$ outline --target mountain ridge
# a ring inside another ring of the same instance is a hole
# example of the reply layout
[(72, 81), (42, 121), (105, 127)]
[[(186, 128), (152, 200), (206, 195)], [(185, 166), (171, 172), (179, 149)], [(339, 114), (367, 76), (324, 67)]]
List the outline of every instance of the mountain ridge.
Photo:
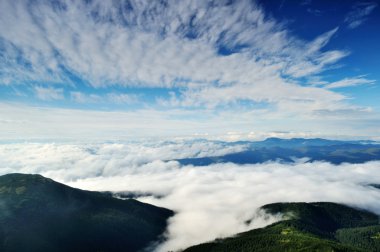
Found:
[(247, 147), (242, 151), (234, 152), (219, 156), (214, 156), (196, 157), (176, 159), (180, 164), (185, 165), (204, 166), (217, 163), (256, 164), (271, 161), (286, 163), (294, 163), (301, 159), (307, 159), (306, 162), (323, 161), (335, 164), (348, 163), (362, 163), (376, 160), (380, 160), (380, 145), (372, 141), (348, 141), (330, 140), (318, 138), (311, 139), (297, 138), (290, 139), (272, 138), (265, 139), (267, 140), (254, 142), (248, 141), (241, 141), (229, 143), (224, 143), (227, 145), (244, 145)]
[(121, 200), (101, 193), (75, 189), (39, 175), (15, 174), (0, 175), (0, 251), (137, 251), (160, 239), (166, 229), (167, 221), (174, 213), (170, 210), (154, 206), (131, 199)]
[(262, 206), (261, 208), (270, 214), (283, 214), (285, 218), (281, 221), (272, 224), (263, 228), (255, 229), (232, 236), (193, 246), (184, 250), (184, 252), (216, 252), (239, 251), (243, 252), (254, 251), (267, 251), (271, 252), (280, 251), (317, 251), (321, 252), (334, 251), (359, 252), (380, 250), (380, 233), (379, 216), (365, 210), (357, 209), (340, 204), (328, 202), (318, 202), (312, 203), (296, 202), (294, 203), (274, 203)]

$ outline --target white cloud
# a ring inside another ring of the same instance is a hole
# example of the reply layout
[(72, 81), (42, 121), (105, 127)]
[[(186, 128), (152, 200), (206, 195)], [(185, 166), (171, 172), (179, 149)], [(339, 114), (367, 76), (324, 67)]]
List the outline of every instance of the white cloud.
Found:
[(358, 77), (349, 78), (345, 78), (345, 79), (330, 83), (324, 86), (327, 88), (330, 89), (355, 86), (366, 84), (373, 84), (377, 81), (364, 78), (364, 76), (356, 76)]
[(137, 95), (133, 94), (117, 93), (108, 93), (106, 96), (109, 101), (112, 102), (119, 104), (132, 104), (138, 102), (139, 99)]
[[(249, 109), (240, 107), (224, 110), (217, 113), (210, 109), (198, 109), (194, 110), (182, 109), (163, 109), (149, 108), (127, 111), (106, 111), (63, 109), (27, 106), (14, 103), (0, 103), (0, 118), (7, 121), (16, 122), (12, 124), (0, 122), (0, 138), (6, 140), (29, 139), (84, 140), (124, 140), (154, 138), (192, 137), (196, 134), (208, 134), (207, 138), (216, 138), (225, 136), (227, 132), (257, 132), (262, 136), (268, 135), (272, 132), (287, 131), (294, 135), (302, 136), (305, 131), (327, 137), (361, 138), (367, 139), (379, 135), (379, 115), (368, 108), (339, 106), (332, 104), (324, 110), (320, 109), (319, 104), (308, 100), (281, 101), (280, 107)], [(304, 111), (313, 111), (312, 114)], [(247, 135), (247, 139), (253, 139)]]
[(356, 4), (353, 6), (353, 10), (349, 12), (346, 16), (344, 21), (347, 25), (348, 28), (352, 29), (356, 28), (362, 24), (367, 20), (367, 18), (378, 5), (376, 2), (364, 2)]
[(77, 103), (101, 103), (127, 104), (131, 104), (136, 103), (140, 100), (139, 99), (138, 95), (134, 94), (118, 93), (113, 92), (97, 95), (99, 94), (90, 94), (77, 91), (72, 91), (71, 93), (70, 91), (70, 96), (73, 101)]
[[(298, 132), (284, 131), (262, 132), (253, 131), (249, 132), (235, 132), (231, 131), (233, 132), (228, 132), (224, 135), (220, 136), (203, 136), (208, 139), (213, 140), (218, 140), (230, 142), (239, 141), (247, 141), (245, 140), (252, 141), (265, 140), (265, 139), (274, 137), (279, 138), (285, 139), (296, 138), (328, 138), (328, 136), (324, 135), (320, 132)], [(331, 138), (338, 139), (343, 136), (335, 135)]]
[(38, 97), (36, 98), (47, 101), (52, 100), (60, 100), (64, 99), (64, 97), (63, 88), (44, 87), (36, 86), (34, 88), (35, 95)]
[(71, 93), (70, 91), (70, 96), (73, 101), (79, 103), (98, 103), (103, 101), (101, 100), (103, 100), (101, 96), (94, 94), (87, 94), (80, 92), (76, 91), (72, 91)]
[[(4, 0), (0, 2), (0, 36), (2, 40), (2, 49), (7, 58), (1, 68), (7, 83), (28, 81), (43, 81), (53, 79), (57, 81), (73, 83), (65, 73), (69, 71), (95, 87), (118, 84), (126, 86), (163, 87), (169, 88), (175, 86), (185, 87), (186, 92), (206, 94), (212, 92), (223, 93), (226, 87), (236, 90), (236, 93), (248, 93), (243, 98), (255, 101), (267, 100), (275, 103), (288, 97), (281, 92), (289, 86), (295, 96), (305, 96), (305, 89), (281, 77), (284, 74), (296, 78), (319, 73), (346, 56), (348, 52), (339, 50), (323, 51), (324, 47), (336, 32), (336, 28), (321, 35), (311, 42), (304, 41), (288, 33), (284, 25), (267, 16), (260, 7), (248, 0), (235, 1), (230, 4), (220, 1), (209, 4), (205, 1), (170, 1), (166, 4), (159, 2), (131, 1), (128, 8), (121, 2), (92, 1), (88, 2), (62, 1), (54, 2), (39, 0), (29, 5), (24, 1), (17, 2)], [(335, 101), (337, 95), (317, 88), (308, 90), (309, 98), (322, 96)], [(186, 95), (182, 104), (203, 104), (212, 96), (203, 99), (203, 95)], [(221, 55), (216, 52), (221, 48), (234, 54), (228, 55)], [(242, 95), (231, 95), (226, 100), (240, 99)], [(220, 98), (212, 102), (220, 102), (224, 99)], [(197, 85), (189, 85), (188, 81)]]
[[(179, 99), (184, 106), (206, 105), (212, 107), (222, 104), (226, 104), (233, 103), (239, 100), (252, 100), (258, 102), (266, 102), (276, 104), (286, 101), (290, 102), (292, 101), (296, 103), (302, 100), (307, 100), (316, 105), (321, 107), (338, 106), (339, 103), (343, 105), (344, 96), (340, 94), (324, 90), (314, 87), (301, 87), (294, 83), (282, 81), (279, 77), (272, 77), (258, 81), (263, 85), (238, 84), (225, 86), (221, 87), (210, 87), (183, 92)], [(305, 109), (305, 111), (313, 111)]]
[[(165, 160), (182, 157), (206, 156), (237, 151), (245, 146), (238, 146), (238, 149), (229, 149), (221, 143), (203, 142), (120, 143), (108, 144), (0, 144), (0, 174), (12, 172), (39, 173), (75, 187), (92, 190), (135, 191), (147, 192), (165, 196), (161, 198), (143, 197), (139, 200), (176, 210), (177, 215), (170, 219), (166, 242), (159, 247), (158, 251), (175, 250), (216, 238), (230, 235), (267, 224), (275, 219), (265, 221), (256, 209), (262, 205), (274, 202), (299, 201), (331, 201), (368, 209), (380, 214), (380, 190), (366, 186), (370, 183), (379, 183), (380, 173), (378, 167), (380, 162), (371, 162), (363, 164), (343, 164), (338, 166), (323, 162), (311, 163), (298, 163), (291, 165), (269, 163), (253, 165), (217, 164), (205, 167), (180, 166), (177, 162), (166, 162)], [(249, 226), (244, 221), (255, 218)]]
[[(108, 176), (118, 174), (125, 174), (139, 172), (140, 168), (146, 165), (146, 172), (155, 167), (149, 164), (153, 163), (162, 166), (167, 166), (162, 162), (167, 160), (194, 157), (219, 156), (231, 153), (243, 151), (247, 148), (244, 144), (229, 146), (219, 142), (199, 141), (153, 141), (149, 143), (139, 142), (117, 143), (108, 144), (104, 143), (82, 144), (29, 143), (23, 144), (4, 144), (0, 145), (0, 160), (4, 162), (0, 169), (1, 174), (19, 170), (20, 172), (31, 173), (46, 171), (52, 176), (59, 176), (61, 180), (69, 181), (87, 177)], [(171, 163), (173, 167), (177, 167), (177, 164)]]
[(332, 38), (334, 34), (338, 31), (338, 27), (337, 27), (319, 36), (313, 41), (305, 45), (304, 50), (300, 50), (297, 60), (289, 62), (289, 67), (285, 73), (290, 75), (294, 77), (302, 77), (319, 73), (326, 69), (330, 65), (349, 55), (349, 51), (330, 50), (332, 51), (321, 52), (321, 50)]

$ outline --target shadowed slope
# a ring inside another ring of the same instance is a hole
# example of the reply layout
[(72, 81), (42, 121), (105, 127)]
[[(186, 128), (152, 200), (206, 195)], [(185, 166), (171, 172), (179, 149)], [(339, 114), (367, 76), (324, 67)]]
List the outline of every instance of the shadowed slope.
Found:
[(140, 250), (159, 238), (166, 228), (167, 219), (173, 215), (172, 211), (136, 201), (131, 199), (127, 200), (116, 199), (101, 193), (75, 189), (38, 175), (10, 174), (0, 177), (0, 251), (133, 251)]

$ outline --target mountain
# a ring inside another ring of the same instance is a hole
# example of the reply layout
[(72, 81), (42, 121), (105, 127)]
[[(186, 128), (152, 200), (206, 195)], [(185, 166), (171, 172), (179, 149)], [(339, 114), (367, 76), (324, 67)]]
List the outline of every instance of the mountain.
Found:
[(0, 251), (138, 251), (158, 240), (166, 229), (167, 219), (173, 215), (172, 211), (136, 201), (132, 199), (123, 200), (117, 199), (103, 193), (80, 190), (59, 183), (39, 175), (13, 174), (0, 176)]
[(319, 161), (323, 161), (330, 162), (334, 164), (349, 163), (361, 163), (376, 160), (380, 160), (380, 145), (370, 141), (343, 141), (320, 139), (307, 139), (299, 138), (289, 139), (269, 138), (265, 140), (257, 142), (239, 142), (229, 143), (232, 145), (245, 145), (247, 149), (244, 151), (228, 154), (221, 156), (202, 157), (178, 159), (176, 160), (183, 165), (206, 166), (214, 163), (225, 163), (230, 162), (238, 164), (253, 164), (271, 161), (278, 161), (288, 163), (293, 163), (297, 159), (304, 158), (308, 158), (308, 162)]
[(306, 139), (302, 138), (283, 139), (279, 138), (268, 138), (263, 141), (253, 142), (252, 145), (257, 146), (272, 147), (276, 146), (277, 147), (289, 147), (310, 146), (329, 146), (333, 145), (350, 144), (356, 144), (359, 142), (353, 141), (347, 141), (331, 140), (319, 138)]
[(246, 141), (234, 142), (237, 143), (248, 143), (252, 147), (283, 147), (287, 148), (291, 147), (314, 146), (322, 146), (345, 145), (350, 144), (355, 145), (362, 145), (369, 144), (376, 145), (377, 143), (376, 141), (366, 140), (352, 141), (334, 140), (319, 138), (298, 138), (284, 139), (273, 137), (266, 139), (262, 141)]
[(212, 252), (231, 251), (263, 251), (337, 251), (380, 251), (380, 232), (379, 217), (372, 213), (342, 205), (333, 203), (277, 203), (266, 205), (262, 207), (267, 213), (274, 214), (283, 214), (284, 220), (273, 224), (266, 227), (245, 232), (229, 238), (219, 239), (212, 242), (202, 244), (191, 247), (185, 250), (187, 252), (195, 252), (208, 251)]

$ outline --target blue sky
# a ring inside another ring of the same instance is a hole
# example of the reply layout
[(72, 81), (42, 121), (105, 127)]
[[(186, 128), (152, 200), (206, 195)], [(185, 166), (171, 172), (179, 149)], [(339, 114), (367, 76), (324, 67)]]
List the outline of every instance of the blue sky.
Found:
[(232, 140), (265, 138), (270, 136), (289, 137), (368, 138), (379, 139), (380, 109), (379, 97), (380, 9), (378, 1), (292, 1), (288, 0), (252, 1), (72, 1), (65, 0), (53, 1), (35, 0), (31, 1), (0, 0), (0, 139), (131, 139), (149, 137), (169, 138), (176, 137), (203, 137)]

